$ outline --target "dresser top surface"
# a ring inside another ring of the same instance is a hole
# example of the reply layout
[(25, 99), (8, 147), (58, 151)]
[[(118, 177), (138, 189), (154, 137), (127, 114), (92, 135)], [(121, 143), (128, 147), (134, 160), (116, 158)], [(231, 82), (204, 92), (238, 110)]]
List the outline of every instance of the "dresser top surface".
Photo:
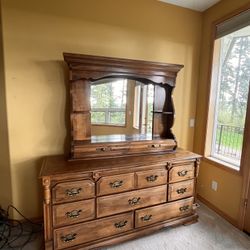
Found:
[(175, 152), (160, 154), (156, 154), (136, 156), (116, 157), (104, 159), (75, 160), (68, 160), (65, 156), (61, 155), (49, 156), (45, 157), (40, 173), (40, 177), (50, 176), (75, 173), (97, 171), (110, 170), (119, 168), (134, 167), (153, 164), (165, 164), (168, 162), (176, 162), (186, 160), (190, 160), (196, 158), (200, 158), (201, 156), (197, 154), (187, 151), (178, 148)]

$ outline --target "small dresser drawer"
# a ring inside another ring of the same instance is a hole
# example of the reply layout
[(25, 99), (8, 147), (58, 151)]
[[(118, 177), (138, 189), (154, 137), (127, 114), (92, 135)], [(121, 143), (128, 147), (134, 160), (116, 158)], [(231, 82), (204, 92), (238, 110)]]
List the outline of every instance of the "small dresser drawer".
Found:
[(166, 185), (162, 186), (135, 191), (127, 192), (122, 194), (112, 195), (97, 198), (97, 217), (101, 217), (105, 216), (119, 213), (132, 210), (143, 207), (162, 203), (166, 201), (166, 197), (167, 189)]
[(133, 213), (132, 212), (128, 213), (97, 220), (83, 223), (76, 225), (54, 230), (55, 249), (63, 249), (71, 247), (77, 245), (85, 243), (102, 238), (122, 233), (127, 231), (133, 229)]
[(194, 192), (194, 180), (189, 180), (185, 181), (172, 184), (169, 184), (168, 199), (168, 201), (171, 201), (181, 199), (183, 198), (192, 196)]
[(136, 228), (145, 226), (153, 224), (159, 222), (161, 222), (177, 217), (188, 215), (193, 212), (192, 211), (192, 207), (194, 199), (190, 198), (174, 202), (164, 204), (148, 208), (142, 209), (135, 211), (135, 226)]
[(86, 200), (75, 202), (63, 204), (53, 206), (53, 224), (55, 227), (70, 224), (77, 223), (95, 218), (95, 200), (93, 199), (88, 199), (90, 200)]
[(137, 187), (140, 188), (149, 187), (153, 186), (162, 185), (167, 183), (167, 171), (162, 169), (157, 169), (159, 170), (152, 170), (148, 171), (136, 172)]
[(130, 173), (126, 174), (122, 174), (118, 175), (101, 177), (98, 181), (97, 184), (97, 195), (104, 195), (108, 194), (117, 193), (134, 189), (134, 173)]
[(174, 140), (163, 140), (165, 141), (146, 142), (148, 141), (138, 142), (131, 142), (129, 150), (130, 153), (150, 152), (159, 152), (164, 151), (173, 150), (173, 148), (176, 144)]
[(53, 203), (67, 202), (79, 200), (84, 199), (91, 198), (95, 196), (95, 183), (90, 180), (84, 180), (80, 181), (77, 181), (60, 183), (53, 187), (52, 191), (52, 195)]
[(173, 165), (173, 166), (169, 171), (169, 182), (176, 182), (189, 179), (194, 178), (195, 170), (194, 166), (194, 162), (190, 163), (190, 162), (185, 164), (179, 165)]

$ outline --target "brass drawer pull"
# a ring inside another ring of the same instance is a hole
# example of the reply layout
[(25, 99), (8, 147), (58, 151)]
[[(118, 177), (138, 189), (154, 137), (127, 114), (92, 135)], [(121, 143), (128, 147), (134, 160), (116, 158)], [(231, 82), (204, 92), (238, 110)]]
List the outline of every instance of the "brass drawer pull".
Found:
[(187, 190), (187, 188), (181, 188), (179, 189), (178, 189), (175, 191), (179, 194), (184, 194)]
[(77, 235), (76, 233), (72, 234), (68, 234), (64, 236), (61, 236), (61, 241), (66, 242), (64, 243), (68, 243), (71, 242), (75, 240)]
[(189, 205), (185, 205), (181, 207), (178, 209), (182, 212), (186, 212), (184, 211), (189, 210), (190, 206)]
[(187, 170), (183, 170), (178, 172), (178, 176), (183, 177), (187, 175), (188, 171)]
[(141, 198), (139, 197), (135, 197), (133, 198), (128, 200), (128, 203), (133, 206), (133, 205), (137, 205), (139, 202)]
[(157, 180), (158, 176), (159, 175), (150, 175), (152, 176), (147, 176), (146, 179), (148, 182), (153, 182)]
[(74, 196), (79, 195), (82, 190), (82, 188), (71, 188), (73, 189), (67, 189), (65, 192), (67, 193), (65, 194), (71, 197)]
[(126, 220), (122, 221), (119, 222), (114, 224), (115, 227), (117, 228), (121, 228), (125, 226), (126, 226), (126, 225), (128, 221)]
[(161, 144), (151, 144), (153, 145), (149, 145), (149, 147), (154, 148), (160, 148), (161, 146)]
[(66, 212), (66, 214), (65, 215), (69, 218), (75, 218), (79, 217), (82, 211), (83, 210), (74, 210), (70, 212)]
[(113, 188), (118, 188), (122, 186), (123, 185), (123, 181), (121, 180), (119, 181), (111, 182), (109, 183), (112, 189)]
[(96, 148), (96, 151), (103, 152), (109, 151), (112, 149), (108, 147), (99, 147), (101, 148)]
[(146, 222), (151, 220), (152, 216), (151, 213), (150, 215), (146, 215), (142, 217), (141, 218), (142, 221)]

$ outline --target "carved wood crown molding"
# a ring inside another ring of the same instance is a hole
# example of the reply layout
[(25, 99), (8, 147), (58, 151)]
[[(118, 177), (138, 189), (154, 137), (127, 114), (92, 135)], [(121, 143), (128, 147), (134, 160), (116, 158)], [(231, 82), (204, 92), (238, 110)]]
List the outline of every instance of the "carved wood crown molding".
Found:
[(70, 80), (75, 81), (80, 79), (84, 79), (92, 81), (107, 77), (125, 77), (145, 82), (149, 81), (158, 84), (167, 84), (173, 87), (175, 86), (175, 81), (177, 73), (184, 67), (183, 65), (171, 64), (154, 62), (138, 60), (115, 58), (98, 56), (75, 54), (67, 53), (63, 53), (64, 59), (68, 66), (70, 70)]

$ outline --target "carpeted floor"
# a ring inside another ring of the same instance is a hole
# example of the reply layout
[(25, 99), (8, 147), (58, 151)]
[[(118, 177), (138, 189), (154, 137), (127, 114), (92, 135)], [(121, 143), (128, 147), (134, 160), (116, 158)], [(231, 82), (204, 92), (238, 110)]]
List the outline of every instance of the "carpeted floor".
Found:
[[(121, 244), (106, 248), (101, 249), (104, 250), (250, 250), (250, 237), (245, 234), (234, 227), (218, 215), (201, 203), (201, 206), (198, 211), (200, 217), (198, 223), (186, 226), (179, 226), (174, 228), (164, 229), (152, 235), (148, 236)], [(27, 245), (21, 249), (28, 250), (38, 250), (43, 249), (42, 237), (40, 233)], [(17, 250), (21, 248), (13, 248)]]

